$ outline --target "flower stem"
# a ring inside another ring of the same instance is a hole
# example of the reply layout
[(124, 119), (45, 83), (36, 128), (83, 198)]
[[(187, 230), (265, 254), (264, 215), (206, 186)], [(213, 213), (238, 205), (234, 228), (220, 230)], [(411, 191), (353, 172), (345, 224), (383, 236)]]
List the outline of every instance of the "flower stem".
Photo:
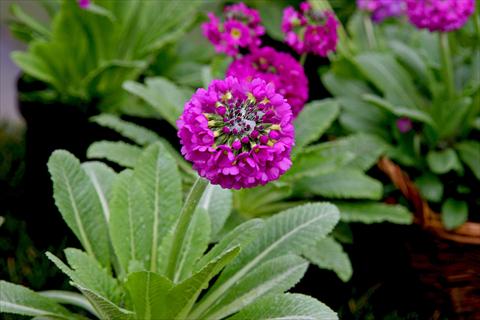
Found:
[(191, 189), (187, 197), (181, 212), (173, 234), (172, 244), (169, 256), (167, 270), (167, 275), (170, 279), (174, 279), (180, 252), (184, 239), (185, 234), (187, 231), (198, 204), (208, 184), (208, 181), (200, 177), (198, 177)]
[(447, 88), (447, 94), (450, 99), (455, 96), (455, 90), (453, 70), (452, 60), (451, 55), (448, 38), (448, 33), (444, 32), (440, 32), (439, 35), (440, 48), (442, 63), (442, 70), (444, 79), (443, 79), (446, 84)]
[(302, 66), (306, 65), (305, 64), (306, 58), (307, 58), (307, 54), (306, 52), (304, 53), (300, 56), (300, 60), (299, 61)]

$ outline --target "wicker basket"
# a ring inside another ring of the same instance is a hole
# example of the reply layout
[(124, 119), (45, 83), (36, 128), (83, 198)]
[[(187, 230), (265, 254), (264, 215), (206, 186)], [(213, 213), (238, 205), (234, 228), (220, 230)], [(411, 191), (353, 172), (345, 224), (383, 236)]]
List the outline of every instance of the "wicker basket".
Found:
[[(434, 212), (422, 197), (414, 184), (403, 170), (389, 159), (384, 157), (378, 162), (378, 166), (392, 181), (414, 208), (414, 222), (423, 229), (422, 236), (415, 240), (423, 243), (413, 242), (409, 245), (413, 266), (421, 277), (421, 281), (428, 287), (430, 296), (441, 304), (442, 313), (453, 313), (448, 318), (480, 320), (480, 223), (468, 222), (456, 229), (448, 231), (443, 228), (439, 214)], [(449, 303), (448, 308), (444, 303)]]

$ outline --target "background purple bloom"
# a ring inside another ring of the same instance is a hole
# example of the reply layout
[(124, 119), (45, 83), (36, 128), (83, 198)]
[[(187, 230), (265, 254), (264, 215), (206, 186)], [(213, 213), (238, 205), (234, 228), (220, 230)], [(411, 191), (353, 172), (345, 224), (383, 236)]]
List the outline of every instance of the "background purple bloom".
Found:
[(209, 21), (202, 24), (203, 35), (214, 45), (216, 51), (232, 56), (237, 56), (240, 48), (248, 48), (251, 50), (259, 46), (261, 43), (260, 37), (265, 33), (264, 27), (260, 25), (261, 21), (260, 16), (256, 10), (249, 8), (244, 3), (240, 3), (225, 7), (224, 14), (224, 20), (223, 22), (212, 13), (208, 13)]
[(228, 77), (224, 80), (213, 80), (207, 89), (198, 89), (191, 99), (186, 103), (184, 111), (177, 123), (179, 129), (178, 133), (182, 146), (181, 151), (185, 158), (193, 163), (193, 168), (198, 171), (199, 175), (224, 188), (248, 188), (265, 184), (270, 181), (277, 179), (290, 168), (292, 163), (290, 157), (291, 149), (294, 142), (294, 135), (293, 118), (290, 106), (282, 96), (274, 91), (274, 84), (268, 84), (262, 79), (254, 79), (250, 82), (241, 81), (233, 77)]
[(313, 9), (307, 1), (300, 4), (300, 13), (291, 7), (287, 7), (284, 11), (282, 22), (282, 30), (285, 34), (285, 40), (287, 44), (291, 46), (294, 50), (300, 54), (307, 53), (313, 53), (325, 57), (330, 51), (335, 51), (338, 40), (337, 30), (338, 26), (338, 22), (333, 12), (327, 11), (318, 11)]
[(254, 52), (232, 62), (227, 71), (227, 76), (233, 76), (243, 80), (251, 81), (255, 78), (260, 78), (275, 85), (275, 91), (285, 97), (291, 106), (294, 117), (301, 111), (308, 97), (308, 81), (303, 68), (296, 59), (286, 53), (278, 52), (269, 47), (265, 47), (254, 51)]
[(404, 0), (357, 0), (357, 5), (359, 9), (371, 13), (372, 20), (376, 23), (379, 23), (383, 21), (388, 18), (393, 17), (401, 16), (405, 11), (405, 4)]
[(396, 120), (396, 125), (398, 129), (401, 133), (406, 133), (412, 130), (413, 126), (412, 122), (409, 118), (405, 117), (403, 117)]
[(78, 0), (79, 7), (83, 9), (85, 9), (89, 7), (90, 5), (90, 0)]
[(411, 23), (415, 25), (417, 28), (426, 29), (432, 32), (436, 31), (447, 32), (459, 29), (466, 23), (468, 19), (473, 13), (475, 9), (475, 0), (425, 0), (421, 1), (417, 0), (405, 0), (407, 5), (407, 14)]

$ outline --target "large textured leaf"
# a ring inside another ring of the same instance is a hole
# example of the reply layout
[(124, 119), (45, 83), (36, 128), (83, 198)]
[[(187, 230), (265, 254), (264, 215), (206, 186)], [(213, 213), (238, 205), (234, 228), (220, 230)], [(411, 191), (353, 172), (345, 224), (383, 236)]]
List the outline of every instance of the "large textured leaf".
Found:
[(378, 181), (357, 170), (351, 169), (344, 169), (313, 177), (307, 177), (300, 180), (295, 184), (295, 194), (302, 195), (317, 195), (329, 198), (339, 198), (370, 199), (377, 200), (381, 198), (383, 193), (382, 184)]
[(139, 126), (135, 124), (121, 119), (117, 116), (109, 114), (101, 114), (90, 119), (90, 120), (100, 125), (114, 130), (119, 133), (123, 136), (127, 138), (140, 145), (147, 145), (159, 141), (160, 137), (154, 132), (143, 127)]
[(314, 246), (306, 248), (303, 252), (303, 255), (311, 262), (321, 268), (331, 270), (335, 272), (342, 281), (346, 282), (351, 278), (353, 270), (349, 257), (343, 250), (342, 246), (331, 237), (327, 237), (318, 241)]
[(109, 167), (103, 163), (99, 162), (86, 162), (82, 164), (82, 167), (86, 172), (90, 178), (95, 189), (100, 202), (102, 206), (102, 210), (104, 214), (105, 218), (108, 223), (110, 215), (110, 210), (108, 202), (110, 198), (112, 186), (113, 182), (116, 177), (116, 173)]
[(102, 210), (102, 206), (98, 197), (94, 186), (86, 172), (81, 168), (80, 163), (73, 155), (66, 151), (59, 150), (53, 153), (48, 162), (48, 168), (53, 181), (55, 202), (65, 221), (75, 234), (87, 252), (98, 260), (101, 264), (105, 266), (109, 264), (109, 241), (107, 224)]
[(150, 226), (146, 226), (145, 232), (150, 232), (152, 235), (152, 243), (148, 246), (151, 250), (150, 259), (151, 257), (150, 271), (157, 271), (157, 250), (161, 242), (162, 237), (166, 235), (168, 230), (173, 226), (180, 212), (182, 205), (182, 193), (180, 176), (175, 162), (172, 157), (161, 144), (154, 144), (147, 148), (142, 154), (137, 163), (134, 175), (139, 181), (146, 193), (146, 200), (145, 205), (153, 214), (153, 222)]
[(138, 159), (142, 151), (142, 149), (137, 146), (120, 141), (98, 141), (90, 145), (87, 151), (87, 157), (91, 159), (106, 159), (110, 161), (118, 164), (124, 167), (132, 168), (135, 166)]
[(80, 285), (73, 283), (73, 285), (77, 288), (83, 293), (93, 306), (99, 315), (102, 320), (130, 320), (134, 319), (134, 314), (132, 311), (124, 309), (113, 303), (113, 302), (97, 293)]
[(235, 198), (235, 207), (243, 216), (257, 216), (271, 204), (286, 198), (291, 195), (292, 189), (290, 184), (278, 181), (275, 181), (264, 186), (236, 191), (234, 194)]
[(287, 254), (267, 261), (251, 271), (248, 275), (233, 286), (204, 316), (209, 319), (222, 319), (230, 315), (239, 311), (246, 306), (254, 302), (265, 295), (275, 293), (280, 294), (286, 291), (295, 285), (303, 276), (308, 266), (307, 261), (295, 255)]
[(168, 278), (152, 272), (143, 271), (141, 272), (136, 272), (129, 275), (126, 284), (131, 296), (136, 315), (136, 319), (148, 320), (159, 319), (166, 319), (167, 314), (168, 302), (167, 298), (169, 290), (173, 287), (173, 283)]
[(335, 100), (327, 99), (328, 100), (317, 101), (313, 101), (305, 105), (305, 106), (296, 119), (294, 123), (295, 127), (295, 150), (299, 150), (304, 146), (320, 138), (323, 133), (327, 130), (338, 115), (340, 110), (338, 104)]
[(192, 93), (178, 87), (167, 79), (159, 77), (154, 78), (147, 78), (145, 81), (145, 85), (131, 81), (127, 82), (123, 85), (124, 89), (148, 102), (158, 113), (174, 127), (176, 127), (176, 122), (183, 110), (183, 107), (185, 103), (190, 97)]
[(146, 201), (146, 194), (135, 176), (134, 177), (131, 171), (125, 171), (120, 173), (114, 185), (112, 195), (111, 204), (111, 217), (109, 225), (110, 233), (113, 247), (123, 272), (127, 272), (131, 261), (138, 261), (145, 268), (149, 268), (152, 249), (152, 234), (150, 231), (152, 227), (154, 219), (153, 212), (145, 205)]
[(290, 209), (273, 216), (266, 221), (266, 225), (258, 237), (248, 245), (224, 272), (195, 309), (193, 315), (198, 317), (205, 312), (219, 299), (239, 281), (247, 275), (263, 261), (289, 253), (298, 253), (302, 252), (304, 248), (312, 246), (320, 239), (330, 232), (338, 221), (339, 217), (338, 209), (333, 205), (325, 203), (317, 203), (315, 204), (309, 204)]
[(384, 95), (392, 104), (401, 106), (412, 109), (420, 109), (420, 99), (414, 85), (413, 81), (407, 71), (391, 56), (383, 53), (367, 52), (358, 55), (355, 59), (356, 65), (365, 77), (369, 79)]
[(439, 174), (443, 174), (448, 172), (452, 170), (460, 171), (462, 170), (462, 166), (455, 151), (449, 148), (444, 150), (438, 151), (433, 150), (429, 151), (426, 158), (428, 166), (433, 173)]
[(385, 153), (387, 146), (385, 142), (381, 139), (373, 135), (361, 133), (358, 133), (336, 141), (332, 143), (345, 141), (346, 143), (343, 145), (347, 148), (345, 151), (349, 150), (355, 154), (355, 158), (347, 164), (350, 167), (357, 168), (363, 170), (367, 170), (371, 168), (378, 160), (381, 155)]
[(222, 228), (231, 212), (232, 208), (232, 191), (228, 189), (224, 189), (219, 186), (209, 184), (206, 189), (199, 204), (199, 207), (207, 211), (210, 216), (211, 228), (211, 233), (214, 237)]
[[(224, 253), (209, 263), (198, 272), (191, 277), (178, 284), (169, 291), (169, 308), (168, 310), (170, 316), (166, 318), (186, 318), (195, 302), (203, 289), (206, 288), (210, 280), (216, 275), (233, 259), (237, 256), (240, 250), (239, 247), (234, 247)], [(194, 318), (196, 317), (190, 316), (188, 318)]]
[(348, 203), (337, 203), (336, 204), (340, 211), (340, 217), (342, 221), (347, 222), (375, 223), (386, 222), (401, 224), (411, 224), (413, 220), (412, 213), (406, 208), (400, 205), (391, 205), (380, 203), (370, 202), (352, 203)]
[(0, 314), (5, 313), (11, 313), (15, 314), (36, 317), (49, 317), (57, 319), (65, 319), (65, 320), (78, 318), (63, 307), (51, 300), (38, 294), (23, 286), (17, 285), (1, 280), (0, 283)]
[(72, 248), (65, 249), (65, 254), (68, 262), (75, 274), (77, 279), (81, 281), (81, 284), (107, 298), (115, 302), (120, 302), (120, 297), (119, 286), (116, 280), (112, 276), (108, 274), (106, 270), (99, 265), (97, 261), (80, 250)]
[(197, 264), (197, 269), (200, 269), (210, 262), (214, 260), (220, 255), (234, 247), (238, 246), (241, 248), (245, 247), (259, 232), (264, 226), (263, 220), (259, 219), (253, 219), (248, 221), (241, 224), (231, 231), (224, 236), (219, 243), (215, 245), (212, 249), (199, 260)]
[(253, 320), (265, 320), (263, 319), (275, 320), (337, 320), (338, 318), (335, 312), (325, 305), (317, 300), (311, 297), (299, 294), (285, 294), (281, 295), (275, 295), (266, 297), (249, 306), (234, 316), (229, 319), (232, 320), (242, 320), (246, 319)]
[(465, 141), (460, 143), (455, 146), (459, 154), (462, 161), (467, 164), (477, 179), (480, 180), (480, 142), (476, 141)]

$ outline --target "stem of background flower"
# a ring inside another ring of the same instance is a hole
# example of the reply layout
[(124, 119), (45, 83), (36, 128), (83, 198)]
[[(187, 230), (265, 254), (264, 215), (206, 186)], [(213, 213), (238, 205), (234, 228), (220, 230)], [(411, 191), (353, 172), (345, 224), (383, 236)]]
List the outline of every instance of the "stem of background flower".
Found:
[(363, 14), (363, 23), (367, 37), (368, 44), (370, 49), (375, 49), (377, 48), (377, 44), (374, 27), (370, 16), (366, 14)]
[(170, 279), (174, 279), (181, 247), (182, 247), (184, 239), (183, 238), (188, 229), (191, 220), (199, 202), (208, 184), (208, 181), (200, 177), (198, 177), (191, 189), (187, 197), (181, 212), (173, 234), (172, 244), (169, 255), (167, 270), (167, 275)]
[(479, 41), (476, 43), (480, 45), (480, 1), (479, 3), (478, 1), (477, 6), (473, 18), (475, 28), (477, 36), (477, 40), (479, 40)]
[(307, 57), (307, 53), (303, 53), (300, 57), (300, 60), (299, 61), (302, 66), (306, 65), (305, 64), (306, 59)]
[(447, 94), (450, 99), (455, 96), (455, 90), (453, 70), (452, 60), (451, 55), (448, 38), (448, 32), (439, 32), (439, 38), (440, 48), (442, 63), (442, 69), (444, 80), (446, 84), (447, 88)]

